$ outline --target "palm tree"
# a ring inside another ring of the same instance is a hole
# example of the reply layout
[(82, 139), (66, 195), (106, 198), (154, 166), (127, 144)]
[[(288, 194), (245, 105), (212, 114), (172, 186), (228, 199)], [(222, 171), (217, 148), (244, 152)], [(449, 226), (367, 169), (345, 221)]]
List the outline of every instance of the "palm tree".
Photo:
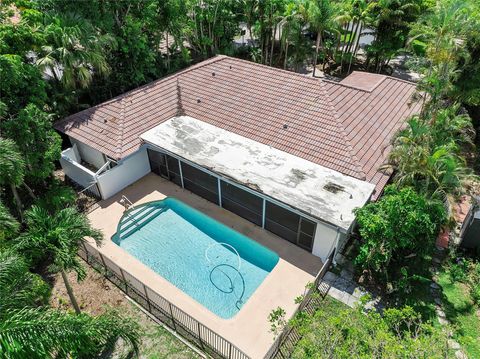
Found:
[(100, 35), (96, 29), (88, 22), (76, 15), (66, 15), (59, 21), (53, 21), (45, 27), (45, 32), (49, 38), (48, 45), (42, 47), (40, 56), (36, 61), (37, 66), (43, 71), (48, 70), (49, 72), (58, 83), (62, 83), (67, 89), (84, 88), (88, 87), (91, 82), (95, 72), (101, 75), (108, 75), (110, 68), (106, 59), (104, 48), (114, 44), (113, 38), (109, 35)]
[(420, 90), (424, 91), (423, 100), (424, 107), (427, 103), (427, 95), (430, 95), (429, 108), (422, 108), (433, 113), (438, 107), (438, 103), (451, 89), (451, 81), (457, 73), (456, 68), (458, 60), (462, 57), (465, 52), (464, 42), (469, 32), (477, 30), (472, 26), (474, 22), (469, 15), (469, 3), (462, 0), (456, 0), (452, 1), (438, 1), (433, 9), (422, 17), (411, 29), (409, 43), (413, 43), (414, 40), (422, 40), (426, 45), (426, 56), (429, 62), (427, 73), (425, 77), (420, 84)]
[(33, 259), (46, 258), (51, 258), (53, 262), (49, 269), (53, 272), (60, 272), (73, 307), (77, 313), (80, 313), (80, 309), (68, 279), (67, 272), (74, 271), (77, 275), (78, 280), (82, 280), (85, 276), (85, 271), (77, 254), (79, 247), (86, 239), (86, 237), (91, 237), (100, 245), (104, 235), (98, 230), (92, 228), (87, 217), (83, 214), (79, 213), (75, 208), (65, 208), (55, 213), (51, 214), (43, 208), (37, 206), (33, 206), (26, 214), (26, 220), (27, 228), (25, 232), (17, 241), (16, 247), (23, 253), (27, 254)]
[(14, 141), (9, 139), (0, 138), (0, 186), (5, 185), (9, 186), (12, 192), (20, 219), (23, 223), (23, 212), (22, 207), (23, 207), (17, 188), (24, 183), (25, 169), (25, 163)]
[(46, 294), (49, 293), (48, 285), (37, 275), (30, 272), (28, 265), (23, 257), (11, 249), (8, 248), (0, 250), (0, 321), (5, 318), (7, 311), (15, 309), (21, 309), (25, 307), (32, 307), (46, 303), (48, 299)]
[(19, 224), (16, 220), (0, 200), (0, 242), (5, 239), (13, 236), (18, 233), (19, 228)]
[(96, 357), (101, 353), (111, 349), (118, 338), (122, 338), (131, 348), (133, 353), (138, 354), (139, 329), (137, 324), (131, 320), (120, 317), (116, 312), (110, 311), (97, 317), (92, 317), (85, 314), (75, 315), (39, 306), (45, 304), (48, 300), (49, 289), (47, 284), (37, 275), (30, 272), (24, 258), (11, 250), (0, 252), (0, 358), (91, 358)]
[(466, 164), (464, 159), (460, 154), (460, 147), (471, 142), (471, 124), (467, 123), (464, 116), (453, 116), (449, 114), (451, 118), (447, 120), (443, 117), (448, 115), (443, 112), (441, 120), (435, 123), (429, 123), (416, 116), (408, 121), (408, 127), (397, 134), (393, 141), (393, 147), (389, 155), (389, 164), (382, 166), (382, 169), (394, 169), (394, 179), (399, 186), (414, 186), (419, 191), (433, 197), (442, 199), (449, 211), (454, 197), (467, 191), (470, 184), (476, 178)]
[(102, 357), (102, 353), (111, 350), (118, 338), (122, 338), (125, 343), (130, 346), (134, 355), (138, 356), (139, 332), (138, 324), (131, 320), (121, 317), (117, 312), (111, 311), (95, 317), (86, 314), (74, 315), (53, 309), (33, 308), (24, 308), (26, 309), (8, 311), (0, 324), (0, 357), (11, 358), (85, 358)]
[[(300, 47), (302, 45), (295, 41), (304, 36), (301, 33), (303, 27), (303, 23), (305, 18), (305, 14), (304, 9), (300, 7), (297, 3), (292, 1), (286, 5), (284, 14), (278, 24), (281, 30), (281, 51), (280, 58), (283, 52), (284, 54), (284, 61), (283, 68), (287, 69), (289, 54), (290, 43), (293, 42), (296, 47)], [(300, 31), (300, 36), (297, 35)]]
[[(314, 62), (313, 77), (315, 77), (316, 67), (317, 65), (319, 48), (321, 47), (323, 51), (323, 34), (326, 29), (331, 25), (333, 14), (333, 8), (331, 5), (329, 0), (309, 0), (306, 5), (308, 9), (306, 9), (308, 18), (307, 19), (311, 27), (317, 32)], [(325, 62), (325, 55), (323, 60)]]
[(365, 0), (354, 0), (352, 6), (352, 15), (351, 17), (353, 21), (352, 28), (353, 30), (353, 24), (357, 24), (354, 33), (354, 43), (352, 39), (350, 49), (353, 50), (351, 55), (349, 65), (347, 72), (348, 73), (350, 72), (353, 59), (356, 58), (360, 40), (362, 33), (364, 24), (369, 24), (372, 20), (370, 16), (371, 12), (372, 4)]

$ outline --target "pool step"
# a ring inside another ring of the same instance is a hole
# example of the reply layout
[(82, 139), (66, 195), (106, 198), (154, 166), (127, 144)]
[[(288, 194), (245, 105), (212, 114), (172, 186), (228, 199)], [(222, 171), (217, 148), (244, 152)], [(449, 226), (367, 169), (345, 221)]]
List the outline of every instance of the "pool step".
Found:
[(150, 215), (158, 209), (158, 207), (145, 206), (146, 209), (140, 210), (137, 212), (131, 213), (131, 212), (127, 215), (127, 219), (122, 225), (120, 229), (121, 233), (124, 233), (129, 229), (135, 226), (141, 225), (142, 220)]
[(140, 216), (135, 216), (131, 219), (129, 224), (121, 229), (120, 240), (127, 238), (129, 236), (138, 230), (144, 225), (154, 218), (159, 214), (165, 210), (165, 208), (159, 207), (151, 207), (150, 211), (146, 211)]
[(121, 225), (119, 229), (120, 231), (124, 231), (126, 229), (137, 220), (138, 221), (141, 217), (142, 213), (148, 212), (154, 208), (156, 207), (154, 207), (146, 205), (141, 207), (140, 208), (129, 211), (128, 213), (123, 220)]

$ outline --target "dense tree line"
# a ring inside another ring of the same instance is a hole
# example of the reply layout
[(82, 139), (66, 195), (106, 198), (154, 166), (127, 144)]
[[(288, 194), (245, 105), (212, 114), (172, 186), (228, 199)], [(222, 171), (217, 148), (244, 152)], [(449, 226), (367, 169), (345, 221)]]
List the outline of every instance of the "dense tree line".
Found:
[[(217, 54), (227, 54), (292, 71), (319, 70), (341, 77), (356, 69), (389, 74), (392, 59), (402, 52), (411, 55), (409, 66), (422, 75), (415, 100), (422, 102), (422, 109), (394, 139), (392, 152), (384, 169), (394, 173), (394, 184), (380, 201), (357, 212), (361, 245), (357, 266), (395, 284), (396, 289), (407, 288), (418, 279), (416, 261), (404, 260), (412, 254), (426, 259), (440, 225), (449, 225), (450, 204), (474, 185), (475, 177), (471, 169), (475, 151), (474, 126), (465, 109), (474, 112), (480, 103), (480, 5), (474, 0), (145, 0), (126, 1), (106, 0), (2, 0), (0, 7), (0, 257), (0, 356), (21, 357), (46, 357), (92, 357), (105, 350), (119, 337), (130, 343), (133, 351), (137, 351), (138, 331), (134, 324), (113, 312), (97, 318), (82, 314), (57, 312), (48, 307), (49, 288), (38, 274), (38, 262), (47, 262), (49, 271), (61, 273), (68, 289), (67, 271), (75, 271), (81, 279), (84, 272), (75, 254), (85, 235), (101, 239), (75, 207), (75, 193), (58, 182), (52, 174), (60, 155), (62, 140), (51, 124), (58, 119)], [(58, 330), (42, 331), (39, 323), (56, 323)], [(372, 43), (361, 47), (361, 38), (373, 36)], [(74, 332), (79, 335), (75, 346), (70, 342)], [(74, 292), (68, 291), (76, 309)], [(400, 213), (399, 202), (409, 214)]]

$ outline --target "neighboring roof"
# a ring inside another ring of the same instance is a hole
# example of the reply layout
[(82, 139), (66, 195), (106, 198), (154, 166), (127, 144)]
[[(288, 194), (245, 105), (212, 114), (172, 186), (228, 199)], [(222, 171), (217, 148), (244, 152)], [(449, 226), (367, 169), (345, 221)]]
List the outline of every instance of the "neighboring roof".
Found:
[(300, 210), (312, 216), (323, 220), (347, 231), (354, 219), (353, 209), (364, 205), (369, 199), (375, 187), (374, 185), (351, 177), (261, 143), (188, 116), (180, 116), (168, 120), (141, 135), (143, 140), (219, 174), (224, 177), (246, 186)]
[[(409, 106), (409, 100), (415, 89), (415, 84), (385, 76), (375, 75), (375, 86), (370, 92), (354, 87), (354, 81), (346, 79), (339, 83), (314, 78), (226, 56), (217, 56), (160, 80), (151, 83), (57, 122), (55, 127), (73, 138), (81, 141), (116, 159), (120, 159), (136, 151), (141, 143), (140, 134), (175, 116), (186, 115), (345, 174), (377, 184), (377, 190), (381, 190), (390, 176), (377, 172), (385, 158), (391, 137), (409, 115), (419, 111), (419, 105)], [(365, 89), (365, 81), (361, 80), (360, 86)]]

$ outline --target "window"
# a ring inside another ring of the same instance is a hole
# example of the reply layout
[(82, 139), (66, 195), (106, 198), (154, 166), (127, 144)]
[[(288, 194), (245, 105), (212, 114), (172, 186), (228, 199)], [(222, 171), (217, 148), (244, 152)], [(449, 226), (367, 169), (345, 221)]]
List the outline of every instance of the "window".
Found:
[(254, 223), (261, 226), (262, 222), (263, 203), (263, 199), (234, 185), (221, 181), (222, 207)]
[(184, 187), (194, 193), (214, 203), (218, 204), (218, 182), (217, 178), (183, 162), (181, 163), (182, 169)]

